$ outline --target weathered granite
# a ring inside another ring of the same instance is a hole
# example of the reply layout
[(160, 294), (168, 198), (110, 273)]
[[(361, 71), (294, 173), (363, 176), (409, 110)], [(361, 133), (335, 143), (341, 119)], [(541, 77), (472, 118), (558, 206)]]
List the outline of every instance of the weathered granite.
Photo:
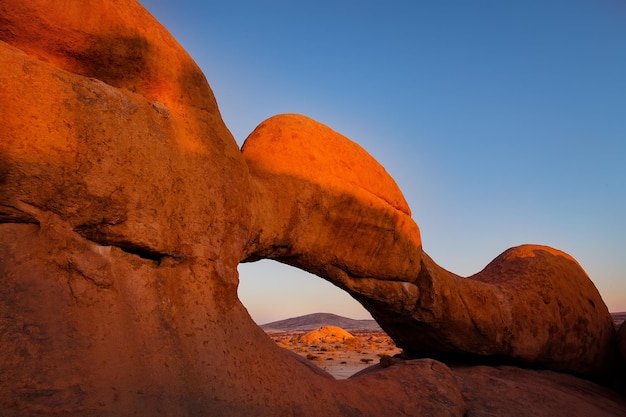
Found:
[[(0, 287), (0, 408), (3, 416), (141, 416), (410, 415), (459, 416), (484, 409), (479, 395), (443, 363), (428, 358), (373, 371), (339, 382), (277, 347), (253, 322), (237, 297), (237, 264), (264, 256), (301, 266), (341, 286), (362, 302), (409, 353), (503, 355), (534, 364), (571, 370), (572, 356), (582, 361), (574, 371), (592, 375), (604, 368), (602, 352), (611, 337), (604, 328), (603, 304), (574, 260), (561, 253), (544, 247), (522, 247), (506, 253), (474, 279), (464, 280), (441, 269), (422, 252), (419, 231), (399, 190), (383, 168), (355, 143), (340, 137), (331, 156), (317, 134), (337, 143), (337, 136), (327, 127), (296, 115), (293, 123), (305, 123), (307, 147), (293, 148), (278, 146), (273, 158), (262, 160), (273, 149), (248, 142), (242, 155), (219, 114), (211, 89), (196, 64), (161, 25), (135, 1), (35, 0), (24, 2), (0, 0)], [(510, 320), (527, 312), (510, 300), (524, 291), (527, 271), (535, 271), (525, 301), (548, 312), (545, 321), (531, 315), (529, 344)], [(554, 345), (541, 328), (554, 326), (558, 338), (560, 326), (578, 333), (562, 342), (576, 351), (559, 363)], [(570, 291), (584, 293), (564, 301), (571, 294), (545, 277), (575, 277)], [(579, 321), (576, 330), (556, 321), (556, 311)], [(305, 158), (295, 165), (275, 156), (294, 151)], [(535, 388), (520, 383), (510, 388), (521, 397)], [(485, 317), (474, 310), (487, 305), (501, 316)], [(415, 342), (427, 334), (425, 352)], [(558, 401), (552, 408), (554, 416), (562, 412)], [(501, 409), (515, 407), (515, 402), (504, 402)], [(264, 140), (275, 141), (271, 128)], [(600, 326), (588, 335), (591, 324)]]

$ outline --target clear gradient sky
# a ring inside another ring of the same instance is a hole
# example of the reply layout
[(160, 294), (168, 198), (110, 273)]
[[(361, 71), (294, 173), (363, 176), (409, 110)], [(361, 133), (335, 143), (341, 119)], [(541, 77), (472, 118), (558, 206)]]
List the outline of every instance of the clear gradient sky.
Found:
[[(387, 169), (404, 193), (421, 230), (424, 250), (443, 267), (465, 277), (477, 272), (505, 249), (527, 242), (553, 246), (574, 256), (593, 280), (611, 311), (626, 311), (626, 3), (620, 0), (412, 1), (319, 0), (265, 1), (144, 0), (140, 2), (171, 32), (202, 68), (215, 94), (224, 120), (240, 145), (259, 122), (278, 113), (301, 113), (320, 121), (363, 146)], [(240, 265), (240, 298), (258, 324), (312, 312), (331, 312), (355, 318), (370, 317), (357, 302), (322, 279), (272, 261)]]

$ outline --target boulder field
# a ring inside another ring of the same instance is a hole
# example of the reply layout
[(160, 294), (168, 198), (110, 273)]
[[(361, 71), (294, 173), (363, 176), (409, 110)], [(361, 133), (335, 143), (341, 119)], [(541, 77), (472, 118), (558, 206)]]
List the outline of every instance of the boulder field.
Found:
[[(609, 382), (619, 376), (618, 342), (609, 314), (592, 282), (573, 258), (552, 248), (527, 245), (509, 249), (473, 277), (461, 278), (441, 268), (423, 252), (419, 230), (397, 184), (363, 148), (325, 126), (301, 115), (281, 115), (262, 122), (240, 150), (221, 118), (215, 98), (201, 70), (171, 36), (139, 3), (129, 0), (34, 0), (26, 2), (0, 0), (0, 411), (1, 416), (382, 416), (464, 416), (522, 415), (532, 408), (536, 415), (626, 416), (625, 397), (594, 381)], [(306, 269), (342, 288), (362, 303), (406, 353), (387, 367), (376, 366), (348, 380), (338, 381), (276, 346), (252, 320), (237, 297), (237, 264), (268, 257)]]

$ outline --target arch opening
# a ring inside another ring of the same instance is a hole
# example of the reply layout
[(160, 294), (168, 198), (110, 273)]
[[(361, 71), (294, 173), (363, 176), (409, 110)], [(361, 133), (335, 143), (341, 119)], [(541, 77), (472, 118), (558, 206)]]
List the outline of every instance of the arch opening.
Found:
[(330, 374), (337, 379), (344, 379), (380, 361), (382, 356), (393, 356), (401, 351), (361, 304), (345, 291), (326, 280), (301, 269), (269, 259), (238, 264), (239, 278), (238, 296), (252, 318), (277, 346), (294, 352)]

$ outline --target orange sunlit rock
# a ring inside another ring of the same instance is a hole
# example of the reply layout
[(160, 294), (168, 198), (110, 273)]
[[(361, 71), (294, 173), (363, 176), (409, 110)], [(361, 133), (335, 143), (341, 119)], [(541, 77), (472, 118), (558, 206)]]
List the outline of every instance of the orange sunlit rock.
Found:
[(360, 146), (324, 125), (305, 116), (294, 114), (284, 114), (271, 117), (259, 125), (244, 144), (242, 150), (249, 165), (258, 170), (270, 170), (275, 173), (300, 178), (314, 182), (325, 188), (361, 188), (386, 202), (394, 208), (410, 216), (410, 209), (401, 192), (393, 179), (379, 163)]
[[(485, 391), (467, 390), (467, 381), (491, 381), (490, 371), (481, 376), (480, 367), (464, 374), (432, 359), (390, 361), (344, 382), (335, 380), (275, 345), (254, 322), (237, 297), (237, 264), (244, 259), (273, 258), (310, 270), (347, 290), (372, 312), (382, 326), (413, 356), (425, 354), (459, 361), (474, 355), (596, 376), (606, 374), (615, 338), (608, 329), (606, 307), (577, 262), (546, 247), (522, 247), (509, 250), (472, 279), (462, 279), (437, 266), (422, 251), (419, 231), (397, 186), (380, 165), (359, 146), (315, 121), (295, 115), (273, 118), (251, 135), (242, 154), (221, 118), (210, 87), (196, 64), (160, 24), (134, 0), (0, 0), (0, 408), (2, 416), (267, 416), (412, 415), (447, 416), (484, 415), (480, 406), (467, 410)], [(594, 406), (598, 390), (563, 387), (584, 405), (578, 415), (623, 415), (619, 402), (604, 396), (601, 406)], [(498, 376), (512, 386), (510, 394), (534, 394), (512, 371)], [(558, 414), (572, 395), (546, 403), (545, 408)], [(512, 399), (506, 406), (520, 408)]]
[(368, 153), (355, 143), (324, 125), (305, 116), (289, 114), (276, 116), (265, 121), (250, 134), (242, 148), (242, 153), (255, 180), (260, 204), (253, 222), (258, 233), (253, 238), (247, 255), (253, 259), (261, 257), (275, 258), (289, 257), (289, 262), (298, 265), (300, 254), (305, 268), (322, 276), (333, 274), (362, 277), (369, 276), (392, 281), (382, 284), (387, 288), (394, 287), (405, 288), (418, 271), (421, 248), (419, 229), (409, 215), (410, 211), (402, 194), (393, 180), (380, 165)]

